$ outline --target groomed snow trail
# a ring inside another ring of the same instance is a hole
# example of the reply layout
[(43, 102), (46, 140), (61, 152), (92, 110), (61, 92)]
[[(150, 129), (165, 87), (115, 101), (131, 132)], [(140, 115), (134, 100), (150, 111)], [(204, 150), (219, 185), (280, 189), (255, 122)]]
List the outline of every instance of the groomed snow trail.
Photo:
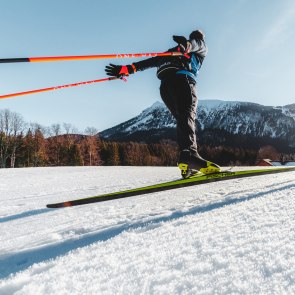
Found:
[(177, 168), (155, 167), (60, 167), (54, 168), (0, 169), (0, 294), (170, 294), (295, 294), (295, 172), (291, 172), (224, 181), (118, 200), (55, 210), (46, 208), (46, 204), (141, 186), (176, 179), (179, 173)]

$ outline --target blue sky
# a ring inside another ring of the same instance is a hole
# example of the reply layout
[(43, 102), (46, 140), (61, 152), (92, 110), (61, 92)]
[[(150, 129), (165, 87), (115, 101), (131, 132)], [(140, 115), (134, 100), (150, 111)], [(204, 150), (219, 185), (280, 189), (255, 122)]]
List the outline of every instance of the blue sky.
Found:
[[(216, 99), (248, 101), (268, 105), (283, 105), (295, 103), (295, 57), (295, 2), (291, 0), (153, 0), (146, 1), (134, 0), (117, 1), (85, 0), (53, 0), (49, 1), (27, 0), (0, 0), (1, 4), (0, 33), (1, 37), (0, 58), (120, 53), (161, 52), (175, 45), (171, 35), (189, 35), (191, 31), (200, 28), (205, 32), (209, 51), (199, 75), (198, 92), (200, 99)], [(159, 83), (155, 75), (155, 68), (130, 76), (127, 83), (120, 81), (114, 81), (13, 98), (0, 101), (0, 109), (6, 108), (23, 115), (26, 121), (39, 123), (46, 126), (56, 123), (71, 123), (82, 131), (89, 125), (101, 130), (113, 126), (136, 115), (159, 99)], [(105, 77), (104, 68), (108, 63), (127, 64), (138, 59), (116, 60), (69, 61), (65, 62), (0, 64), (0, 95), (10, 93), (97, 79)]]

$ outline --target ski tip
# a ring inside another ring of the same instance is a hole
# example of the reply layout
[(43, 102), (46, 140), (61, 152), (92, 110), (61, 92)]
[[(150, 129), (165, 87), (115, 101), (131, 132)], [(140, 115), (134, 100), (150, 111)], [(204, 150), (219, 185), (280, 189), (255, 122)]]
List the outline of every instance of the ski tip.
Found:
[(73, 203), (69, 201), (67, 202), (52, 204), (47, 204), (46, 207), (49, 208), (61, 208), (74, 206), (71, 204)]

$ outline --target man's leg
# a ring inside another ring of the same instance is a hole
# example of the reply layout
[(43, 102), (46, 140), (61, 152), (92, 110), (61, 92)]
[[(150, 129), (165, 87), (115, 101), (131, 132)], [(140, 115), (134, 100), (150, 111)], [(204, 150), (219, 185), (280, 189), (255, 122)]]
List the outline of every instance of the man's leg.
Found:
[(178, 143), (181, 150), (178, 165), (182, 172), (182, 176), (185, 178), (190, 176), (193, 170), (198, 170), (203, 173), (215, 173), (220, 171), (220, 167), (217, 165), (200, 157), (197, 151), (197, 147), (195, 129), (195, 124), (197, 101), (196, 89), (194, 84), (190, 82), (188, 78), (184, 75), (180, 75), (171, 80), (161, 84), (161, 95), (163, 100), (177, 121), (177, 131)]
[(197, 98), (196, 89), (195, 85), (191, 83), (185, 75), (179, 75), (179, 76), (175, 85), (176, 102), (177, 124), (177, 133), (180, 150), (189, 150), (192, 155), (197, 155), (196, 130), (196, 118)]
[(162, 99), (176, 120), (177, 124), (177, 139), (180, 150), (190, 150), (192, 154), (197, 154), (197, 148), (195, 130), (195, 122), (196, 114), (197, 98), (195, 86), (187, 79), (185, 75), (177, 75), (176, 77), (166, 80), (161, 83), (160, 91)]

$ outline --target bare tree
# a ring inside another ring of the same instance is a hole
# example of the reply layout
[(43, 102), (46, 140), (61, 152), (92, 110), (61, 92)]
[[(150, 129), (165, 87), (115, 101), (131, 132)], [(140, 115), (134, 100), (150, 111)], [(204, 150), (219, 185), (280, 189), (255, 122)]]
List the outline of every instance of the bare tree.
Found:
[(7, 109), (0, 111), (0, 167), (5, 168), (7, 164), (8, 159), (10, 158), (10, 167), (14, 167), (16, 158), (16, 152), (19, 147), (21, 142), (20, 138), (26, 126), (22, 116)]
[(63, 127), (65, 131), (65, 134), (69, 135), (70, 134), (78, 134), (79, 132), (77, 128), (71, 124), (69, 123), (63, 123)]
[(93, 136), (98, 134), (98, 130), (94, 127), (87, 127), (84, 132), (86, 135), (90, 135)]
[(65, 131), (64, 135), (65, 145), (68, 151), (71, 149), (71, 148), (75, 143), (76, 136), (74, 135), (78, 134), (78, 129), (71, 124), (69, 123), (63, 123), (63, 127)]
[(61, 135), (61, 126), (58, 122), (57, 124), (52, 124), (50, 127), (49, 131), (51, 136), (57, 136)]
[(84, 150), (84, 155), (87, 155), (86, 162), (85, 160), (86, 165), (92, 166), (93, 165), (99, 165), (101, 164), (100, 155), (99, 157), (98, 139), (98, 132), (96, 128), (94, 127), (87, 127), (84, 132), (86, 135), (82, 142), (83, 152)]

